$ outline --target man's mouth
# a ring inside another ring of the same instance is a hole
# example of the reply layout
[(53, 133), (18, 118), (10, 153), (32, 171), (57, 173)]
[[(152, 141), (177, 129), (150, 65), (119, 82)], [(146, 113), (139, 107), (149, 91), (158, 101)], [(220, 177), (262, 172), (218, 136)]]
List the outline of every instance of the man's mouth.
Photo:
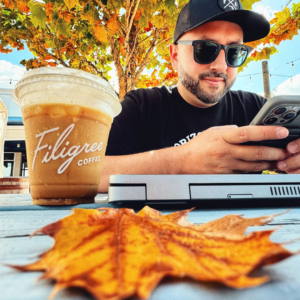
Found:
[(210, 77), (206, 77), (202, 80), (205, 81), (208, 85), (212, 86), (217, 87), (221, 86), (224, 82), (224, 78), (219, 78), (221, 77), (217, 78)]

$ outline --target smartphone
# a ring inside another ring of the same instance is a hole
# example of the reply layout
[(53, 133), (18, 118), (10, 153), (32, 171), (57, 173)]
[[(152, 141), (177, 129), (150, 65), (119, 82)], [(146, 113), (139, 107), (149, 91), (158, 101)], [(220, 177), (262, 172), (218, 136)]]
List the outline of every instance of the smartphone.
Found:
[(265, 146), (286, 149), (286, 146), (291, 142), (300, 138), (300, 95), (295, 96), (287, 95), (283, 95), (279, 96), (276, 96), (267, 101), (249, 125), (272, 126), (283, 126), (289, 130), (289, 136), (283, 139), (275, 140), (269, 140), (243, 143), (243, 145), (248, 145)]

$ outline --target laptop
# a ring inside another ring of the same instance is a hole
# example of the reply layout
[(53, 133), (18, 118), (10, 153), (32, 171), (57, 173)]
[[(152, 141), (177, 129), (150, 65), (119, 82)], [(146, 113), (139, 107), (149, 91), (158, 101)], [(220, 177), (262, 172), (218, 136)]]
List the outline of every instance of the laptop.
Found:
[(265, 205), (271, 205), (280, 202), (287, 205), (300, 204), (300, 175), (279, 174), (275, 175), (253, 174), (241, 174), (239, 175), (114, 175), (110, 176), (109, 196), (108, 198), (110, 203), (122, 204), (132, 202), (143, 204), (176, 203), (188, 203), (194, 205), (208, 202), (213, 205), (219, 203), (225, 204), (229, 201), (234, 202), (239, 205), (243, 202), (248, 201), (253, 203), (257, 200), (264, 201)]

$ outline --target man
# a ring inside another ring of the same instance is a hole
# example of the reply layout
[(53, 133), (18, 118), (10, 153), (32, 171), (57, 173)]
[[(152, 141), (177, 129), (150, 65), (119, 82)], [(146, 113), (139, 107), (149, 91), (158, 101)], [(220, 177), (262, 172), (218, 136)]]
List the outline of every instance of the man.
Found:
[(113, 174), (227, 174), (255, 172), (280, 168), (279, 162), (290, 164), (293, 158), (289, 152), (281, 149), (259, 146), (247, 146), (239, 144), (249, 141), (260, 141), (268, 139), (280, 139), (288, 136), (288, 129), (275, 126), (247, 126), (267, 100), (254, 94), (240, 91), (235, 92), (229, 91), (237, 76), (238, 65), (243, 64), (251, 49), (241, 44), (265, 37), (269, 33), (270, 25), (265, 18), (251, 11), (243, 10), (241, 3), (237, 0), (191, 0), (182, 10), (177, 21), (174, 37), (174, 43), (170, 47), (170, 55), (174, 69), (178, 70), (179, 78), (178, 87), (169, 92), (166, 88), (142, 89), (129, 92), (122, 101), (122, 112), (114, 121), (110, 134), (99, 190), (106, 193), (109, 183), (109, 176)]

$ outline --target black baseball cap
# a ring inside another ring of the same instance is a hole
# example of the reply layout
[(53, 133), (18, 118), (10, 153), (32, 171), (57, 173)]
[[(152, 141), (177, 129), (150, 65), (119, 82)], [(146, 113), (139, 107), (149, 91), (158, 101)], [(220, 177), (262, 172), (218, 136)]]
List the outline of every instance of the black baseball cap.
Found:
[(251, 42), (266, 37), (270, 31), (270, 24), (266, 18), (259, 14), (249, 10), (245, 10), (239, 0), (191, 0), (181, 11), (177, 20), (174, 36), (174, 43), (176, 44), (179, 38), (185, 33), (208, 22), (215, 21), (228, 21), (240, 25), (244, 33), (244, 42)]

